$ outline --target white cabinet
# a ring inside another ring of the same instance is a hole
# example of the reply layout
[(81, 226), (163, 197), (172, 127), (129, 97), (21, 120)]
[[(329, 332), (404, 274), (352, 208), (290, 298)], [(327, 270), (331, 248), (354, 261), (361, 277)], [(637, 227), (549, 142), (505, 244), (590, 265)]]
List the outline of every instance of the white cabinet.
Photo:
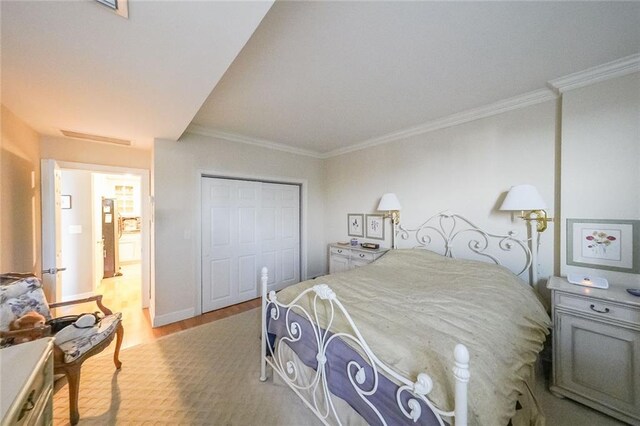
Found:
[(371, 263), (386, 253), (389, 249), (376, 249), (374, 250), (336, 244), (329, 244), (329, 254), (330, 262), (329, 273), (331, 274), (348, 270)]
[(2, 390), (0, 394), (0, 425), (51, 425), (53, 421), (53, 338), (43, 338), (33, 341), (13, 346), (0, 350), (0, 381)]
[(606, 290), (582, 287), (570, 284), (563, 278), (551, 277), (548, 286), (552, 291), (552, 307), (554, 324), (553, 347), (553, 376), (551, 389), (555, 394), (568, 397), (631, 424), (640, 425), (640, 348), (640, 298), (629, 295), (624, 289), (612, 286)]
[(135, 263), (141, 261), (141, 237), (140, 233), (123, 233), (118, 241), (119, 247), (118, 246), (119, 252), (119, 259), (120, 263)]

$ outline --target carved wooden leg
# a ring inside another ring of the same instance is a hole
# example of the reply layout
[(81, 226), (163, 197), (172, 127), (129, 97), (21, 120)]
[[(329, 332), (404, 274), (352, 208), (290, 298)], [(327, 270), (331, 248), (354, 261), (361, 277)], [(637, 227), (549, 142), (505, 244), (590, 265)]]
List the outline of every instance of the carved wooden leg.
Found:
[(123, 327), (121, 322), (120, 322), (117, 327), (116, 332), (116, 345), (114, 353), (114, 362), (116, 369), (120, 369), (122, 364), (120, 360), (119, 359), (119, 353), (123, 338)]
[(69, 367), (64, 371), (68, 381), (69, 391), (69, 399), (70, 421), (71, 425), (77, 424), (79, 420), (78, 399), (79, 392), (80, 370), (80, 365)]

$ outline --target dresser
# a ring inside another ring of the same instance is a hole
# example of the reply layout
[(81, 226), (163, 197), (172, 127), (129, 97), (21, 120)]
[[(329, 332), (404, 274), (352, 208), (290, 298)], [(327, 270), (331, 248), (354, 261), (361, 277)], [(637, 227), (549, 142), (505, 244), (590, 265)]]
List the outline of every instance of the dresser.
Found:
[(552, 292), (553, 340), (553, 372), (551, 390), (557, 396), (568, 397), (633, 425), (640, 425), (640, 298), (628, 294), (624, 288), (611, 285), (609, 289), (596, 289), (570, 284), (565, 278), (553, 277), (549, 280), (548, 287)]
[(5, 348), (0, 350), (0, 382), (2, 388), (0, 394), (0, 425), (52, 425), (53, 419), (53, 338), (45, 338)]
[(386, 253), (389, 249), (384, 248), (376, 249), (366, 249), (359, 246), (350, 246), (335, 244), (329, 244), (329, 273), (331, 274), (348, 270), (371, 263), (379, 258)]

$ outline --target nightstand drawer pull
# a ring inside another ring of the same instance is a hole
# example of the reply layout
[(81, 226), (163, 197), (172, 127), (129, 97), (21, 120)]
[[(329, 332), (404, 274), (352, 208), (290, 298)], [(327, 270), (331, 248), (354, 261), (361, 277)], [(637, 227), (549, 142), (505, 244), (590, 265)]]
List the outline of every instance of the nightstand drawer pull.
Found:
[(365, 254), (361, 253), (360, 252), (359, 257), (364, 258), (365, 256)]
[(590, 309), (596, 312), (601, 313), (609, 313), (610, 311), (610, 309), (608, 308), (604, 308), (604, 310), (602, 310), (596, 309), (594, 304), (591, 304), (590, 307)]
[(337, 251), (338, 253), (342, 253), (342, 249), (338, 249)]

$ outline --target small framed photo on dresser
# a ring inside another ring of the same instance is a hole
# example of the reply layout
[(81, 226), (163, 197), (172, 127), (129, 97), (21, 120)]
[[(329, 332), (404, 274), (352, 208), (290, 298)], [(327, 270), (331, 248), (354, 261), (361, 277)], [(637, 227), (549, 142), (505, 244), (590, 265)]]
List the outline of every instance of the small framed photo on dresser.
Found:
[(640, 273), (640, 220), (577, 219), (567, 219), (567, 265), (569, 265), (632, 273)]
[(364, 237), (364, 214), (348, 214), (348, 235), (354, 237)]
[(367, 214), (365, 219), (366, 233), (366, 238), (371, 239), (384, 240), (385, 235), (384, 230), (384, 216), (380, 214)]

